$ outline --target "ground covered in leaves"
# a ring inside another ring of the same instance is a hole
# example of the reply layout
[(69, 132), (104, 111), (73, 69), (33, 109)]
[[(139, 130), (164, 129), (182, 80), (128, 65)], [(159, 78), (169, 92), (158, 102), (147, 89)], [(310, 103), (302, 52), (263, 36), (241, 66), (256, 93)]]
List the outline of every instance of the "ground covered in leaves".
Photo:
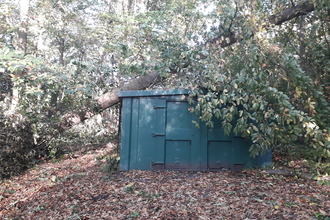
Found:
[(148, 171), (131, 171), (112, 174), (105, 172), (107, 168), (102, 156), (107, 155), (111, 149), (111, 145), (106, 145), (100, 148), (93, 146), (85, 147), (79, 152), (75, 152), (60, 161), (46, 162), (31, 169), (25, 174), (2, 182), (0, 186), (0, 219), (141, 219), (272, 219), (330, 219), (330, 187), (325, 185), (319, 185), (313, 180), (308, 180), (291, 177), (276, 176), (264, 174), (258, 170), (248, 170), (241, 172), (199, 172), (165, 171), (160, 172)]

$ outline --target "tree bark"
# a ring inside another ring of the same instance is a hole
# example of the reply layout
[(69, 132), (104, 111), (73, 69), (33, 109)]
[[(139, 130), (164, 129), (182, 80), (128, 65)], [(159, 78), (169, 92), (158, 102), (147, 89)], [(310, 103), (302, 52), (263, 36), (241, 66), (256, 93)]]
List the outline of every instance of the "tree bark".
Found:
[(18, 46), (22, 52), (23, 51), (25, 55), (27, 52), (27, 38), (28, 24), (28, 20), (29, 6), (30, 0), (20, 0), (20, 26), (18, 30)]
[[(286, 9), (280, 13), (268, 17), (268, 24), (264, 26), (266, 27), (272, 25), (280, 25), (285, 22), (297, 17), (305, 15), (315, 10), (314, 5), (312, 2), (306, 1), (304, 1), (299, 3), (295, 6)], [(222, 47), (223, 48), (234, 44), (238, 42), (239, 40), (239, 34), (234, 32), (231, 32), (224, 35), (220, 36), (219, 36), (209, 41), (208, 44), (214, 44)], [(225, 40), (220, 40), (223, 39)]]
[(270, 23), (275, 25), (279, 25), (287, 21), (300, 16), (308, 14), (310, 12), (314, 11), (314, 5), (312, 2), (306, 1), (305, 2), (301, 2), (296, 5), (296, 6), (286, 9), (281, 13), (274, 15), (273, 15), (269, 17), (269, 21)]
[[(28, 17), (30, 0), (20, 0), (20, 25), (17, 32), (18, 38), (18, 43), (17, 45), (20, 51), (21, 51), (25, 54), (27, 54), (28, 34)], [(15, 112), (18, 104), (19, 98), (19, 94), (18, 89), (13, 86), (10, 110), (11, 112)], [(13, 83), (16, 84), (16, 82)]]
[(59, 35), (58, 40), (59, 48), (58, 46), (59, 54), (59, 62), (63, 67), (65, 63), (64, 62), (65, 43), (65, 39), (60, 36)]
[[(138, 78), (133, 80), (129, 83), (120, 88), (115, 88), (110, 92), (100, 96), (95, 101), (96, 108), (90, 107), (79, 111), (74, 113), (67, 114), (62, 117), (62, 121), (55, 126), (59, 131), (63, 131), (68, 129), (77, 124), (89, 118), (95, 114), (95, 112), (99, 112), (119, 102), (118, 91), (141, 90), (146, 88), (156, 81), (160, 77), (157, 72), (152, 72), (147, 75)], [(270, 16), (269, 21), (270, 24), (279, 25), (296, 17), (300, 16), (305, 15), (314, 10), (314, 6), (312, 2), (306, 1), (307, 2), (302, 2), (295, 6), (284, 10), (282, 13)], [(207, 43), (213, 43), (217, 44), (224, 48), (234, 44), (238, 41), (238, 36), (234, 33), (230, 33), (225, 36), (215, 38)], [(227, 39), (223, 41), (219, 39)]]

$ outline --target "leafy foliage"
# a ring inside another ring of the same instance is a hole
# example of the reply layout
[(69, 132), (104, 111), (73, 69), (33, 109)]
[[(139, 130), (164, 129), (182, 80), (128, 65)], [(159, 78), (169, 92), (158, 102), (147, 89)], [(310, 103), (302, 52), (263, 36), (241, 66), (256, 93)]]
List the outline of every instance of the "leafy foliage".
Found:
[[(58, 132), (51, 127), (72, 111), (90, 107), (94, 97), (114, 89), (139, 76), (155, 71), (163, 77), (162, 83), (152, 85), (152, 88), (192, 88), (190, 103), (197, 97), (197, 107), (193, 111), (201, 114), (201, 119), (212, 127), (214, 117), (223, 119), (222, 125), (227, 135), (232, 132), (251, 139), (253, 143), (249, 152), (254, 156), (276, 146), (292, 154), (309, 159), (317, 168), (319, 172), (329, 173), (329, 166), (324, 166), (324, 162), (330, 159), (330, 122), (329, 118), (330, 84), (329, 3), (324, 0), (311, 1), (314, 7), (312, 11), (277, 25), (271, 22), (270, 16), (276, 16), (293, 7), (303, 5), (298, 1), (277, 0), (272, 2), (258, 0), (249, 2), (238, 0), (234, 2), (197, 0), (191, 1), (134, 1), (130, 0), (116, 1), (73, 0), (67, 1), (44, 0), (40, 1), (31, 0), (26, 25), (26, 50), (22, 51), (20, 47), (22, 19), (16, 3), (5, 1), (0, 4), (1, 9), (0, 52), (1, 84), (10, 78), (12, 93), (2, 93), (11, 109), (28, 118), (34, 127), (35, 136), (39, 142), (47, 141)], [(19, 102), (15, 104), (15, 90)]]
[(31, 166), (34, 162), (47, 154), (46, 149), (45, 148), (36, 146), (34, 142), (34, 136), (32, 127), (30, 123), (19, 115), (11, 115), (6, 117), (2, 112), (0, 115), (0, 179), (6, 178), (12, 176), (20, 174), (23, 171)]
[[(233, 132), (251, 138), (253, 143), (250, 149), (253, 156), (264, 152), (274, 146), (282, 146), (283, 150), (288, 149), (293, 146), (300, 146), (295, 148), (297, 157), (305, 157), (317, 163), (324, 162), (330, 159), (329, 136), (330, 132), (329, 109), (329, 97), (324, 95), (328, 90), (323, 77), (327, 78), (329, 74), (326, 67), (329, 60), (328, 52), (306, 46), (310, 43), (315, 44), (323, 44), (327, 51), (329, 47), (325, 40), (329, 35), (323, 31), (325, 26), (329, 27), (329, 22), (323, 22), (324, 16), (321, 12), (317, 12), (323, 15), (306, 18), (311, 26), (304, 26), (298, 29), (298, 24), (294, 21), (289, 22), (285, 27), (276, 27), (269, 29), (265, 29), (260, 26), (258, 18), (252, 18), (239, 25), (252, 28), (250, 38), (243, 37), (242, 42), (229, 48), (213, 47), (205, 47), (198, 53), (209, 54), (206, 59), (196, 58), (192, 61), (197, 73), (192, 75), (197, 79), (199, 87), (192, 92), (191, 96), (197, 96), (198, 104), (194, 111), (202, 114), (201, 119), (205, 121), (209, 126), (213, 126), (212, 117), (221, 118), (225, 133)], [(316, 63), (321, 64), (322, 68), (318, 70), (319, 76), (313, 71)], [(236, 7), (237, 14), (243, 14), (245, 6)], [(320, 51), (324, 51), (321, 59), (307, 54), (323, 53)], [(322, 168), (322, 172), (329, 173), (329, 167)], [(305, 41), (301, 40), (301, 36), (306, 36)], [(289, 27), (296, 28), (294, 33)], [(302, 17), (300, 25), (304, 24)], [(251, 11), (257, 10), (252, 7)], [(233, 29), (235, 24), (231, 23)]]

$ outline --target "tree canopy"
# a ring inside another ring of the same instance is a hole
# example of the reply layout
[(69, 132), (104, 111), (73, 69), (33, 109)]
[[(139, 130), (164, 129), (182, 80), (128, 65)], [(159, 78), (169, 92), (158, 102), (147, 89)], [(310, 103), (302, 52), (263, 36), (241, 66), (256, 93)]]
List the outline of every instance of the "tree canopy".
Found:
[(34, 124), (39, 137), (69, 128), (119, 101), (116, 93), (120, 90), (155, 88), (188, 88), (192, 90), (188, 102), (197, 102), (197, 107), (190, 111), (200, 114), (200, 118), (212, 127), (214, 118), (221, 118), (225, 133), (235, 132), (251, 139), (253, 143), (250, 149), (252, 156), (275, 146), (279, 146), (317, 162), (327, 161), (330, 157), (330, 15), (330, 4), (328, 0), (300, 1), (273, 0), (269, 1), (253, 0), (249, 1), (181, 0), (120, 0), (116, 1), (96, 0), (33, 0), (7, 1), (0, 2), (1, 13), (0, 46), (1, 89), (3, 108), (8, 112), (20, 112)]

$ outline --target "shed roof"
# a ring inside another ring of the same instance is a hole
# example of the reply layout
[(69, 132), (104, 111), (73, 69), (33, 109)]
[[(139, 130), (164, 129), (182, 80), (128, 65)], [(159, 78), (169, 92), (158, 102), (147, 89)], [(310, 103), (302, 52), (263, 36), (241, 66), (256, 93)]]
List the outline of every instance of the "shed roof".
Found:
[(129, 97), (144, 97), (157, 96), (161, 96), (180, 95), (184, 95), (189, 93), (189, 90), (185, 89), (173, 89), (169, 90), (142, 90), (126, 91), (122, 91), (118, 92), (118, 96), (122, 98)]

